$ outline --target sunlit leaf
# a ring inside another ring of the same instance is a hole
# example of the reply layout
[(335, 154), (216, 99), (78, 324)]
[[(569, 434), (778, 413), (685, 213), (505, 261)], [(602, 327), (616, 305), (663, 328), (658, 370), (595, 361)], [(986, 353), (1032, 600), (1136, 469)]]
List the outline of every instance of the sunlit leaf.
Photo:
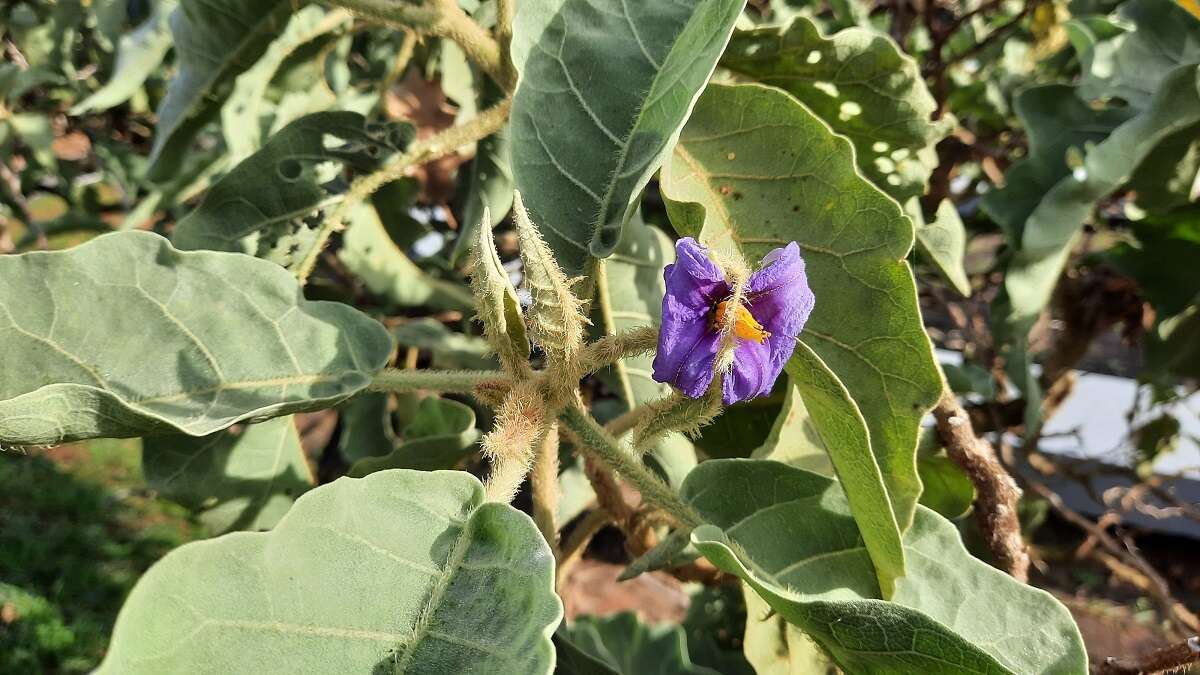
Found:
[(1088, 669), (1082, 641), (1068, 611), (1047, 593), (1023, 584), (968, 554), (951, 523), (921, 507), (904, 539), (909, 574), (898, 580), (892, 602), (881, 601), (872, 566), (838, 484), (826, 478), (773, 462), (757, 460), (716, 460), (700, 465), (689, 477), (682, 493), (708, 523), (693, 532), (693, 541), (715, 565), (742, 578), (780, 615), (820, 643), (846, 673), (890, 673), (919, 675), (975, 673), (1027, 673), (1083, 675)]
[(145, 82), (161, 65), (173, 42), (167, 20), (177, 6), (177, 0), (162, 0), (154, 3), (149, 17), (139, 26), (120, 38), (113, 70), (104, 86), (71, 108), (70, 115), (106, 110), (127, 101), (142, 87)]
[(869, 181), (901, 202), (924, 193), (931, 170), (937, 163), (932, 146), (953, 128), (950, 119), (932, 120), (936, 105), (915, 62), (887, 36), (870, 29), (850, 28), (824, 38), (812, 20), (799, 16), (787, 27), (764, 27), (735, 33), (720, 64), (739, 74), (788, 91), (837, 132), (849, 138), (854, 145), (858, 166)]
[(512, 53), (520, 78), (511, 118), (513, 175), (531, 216), (568, 274), (581, 274), (591, 256), (606, 257), (618, 246), (623, 225), (633, 213), (639, 194), (659, 166), (714, 67), (745, 0), (685, 0), (681, 2), (638, 3), (615, 0), (530, 0), (517, 4)]
[(95, 436), (136, 436), (154, 432), (176, 432), (200, 437), (240, 422), (329, 407), (365, 387), (373, 373), (383, 367), (392, 345), (381, 325), (343, 304), (305, 301), (292, 275), (276, 265), (247, 256), (213, 252), (178, 252), (158, 235), (139, 231), (102, 235), (72, 250), (0, 256), (0, 333), (6, 348), (0, 351), (0, 442), (16, 444), (56, 443)]
[(143, 469), (147, 482), (162, 495), (200, 512), (199, 519), (215, 533), (237, 530), (260, 530), (272, 528), (287, 511), (297, 497), (312, 487), (314, 480), (302, 450), (293, 417), (287, 416), (247, 426), (239, 430), (226, 430), (199, 438), (178, 434), (166, 434), (147, 437), (143, 442)]
[(463, 472), (385, 471), (360, 479), (343, 478), (302, 496), (274, 530), (267, 533), (235, 533), (212, 540), (188, 544), (167, 555), (138, 582), (119, 614), (110, 646), (99, 672), (127, 675), (204, 671), (271, 673), (322, 672), (525, 673), (550, 675), (555, 658), (550, 638), (562, 615), (562, 605), (553, 591), (553, 557), (530, 518), (505, 504), (487, 503), (479, 480)]
[(920, 489), (915, 463), (916, 438), (921, 418), (939, 396), (941, 381), (918, 310), (913, 275), (904, 260), (913, 244), (913, 228), (896, 203), (856, 173), (851, 145), (783, 91), (754, 84), (728, 86), (712, 84), (706, 89), (662, 174), (663, 191), (675, 229), (717, 249), (734, 248), (748, 260), (757, 261), (773, 249), (797, 240), (801, 248), (817, 303), (801, 337), (845, 386), (868, 424), (871, 448), (882, 471), (900, 528), (909, 526)]

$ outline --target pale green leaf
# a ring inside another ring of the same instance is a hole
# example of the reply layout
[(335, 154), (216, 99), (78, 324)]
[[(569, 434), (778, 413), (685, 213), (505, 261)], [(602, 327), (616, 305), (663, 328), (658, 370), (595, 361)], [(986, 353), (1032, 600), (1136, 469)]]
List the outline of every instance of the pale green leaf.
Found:
[(181, 0), (180, 5), (171, 16), (170, 25), (176, 56), (177, 72), (169, 84), (167, 94), (158, 108), (158, 122), (147, 176), (154, 181), (169, 179), (182, 162), (195, 135), (216, 116), (221, 105), (233, 90), (236, 76), (252, 67), (271, 42), (283, 29), (293, 5), (285, 0)]
[(348, 112), (314, 113), (295, 121), (273, 136), (262, 149), (241, 162), (209, 189), (200, 205), (179, 222), (172, 233), (173, 244), (184, 250), (203, 249), (240, 252), (274, 260), (284, 266), (301, 259), (313, 244), (313, 235), (325, 211), (342, 200), (341, 194), (332, 194), (322, 185), (331, 179), (329, 165), (344, 164), (364, 170), (371, 169), (387, 154), (405, 147), (412, 134), (412, 128), (406, 125), (388, 127), (369, 125), (360, 114)]
[(520, 301), (508, 273), (503, 267), (496, 249), (491, 228), (490, 210), (485, 207), (480, 222), (474, 230), (475, 243), (470, 273), (471, 283), (478, 320), (483, 324), (485, 334), (495, 348), (495, 353), (509, 373), (522, 373), (528, 370), (528, 361), (531, 349)]
[[(392, 334), (399, 346), (412, 347), (431, 352), (431, 368), (442, 369), (494, 370), (497, 366), (496, 352), (484, 338), (453, 331), (437, 320), (426, 317), (401, 324), (392, 329)], [(524, 359), (528, 359), (528, 343), (526, 339)], [(520, 321), (519, 306), (518, 304), (516, 318)]]
[(1020, 248), (1009, 267), (1005, 287), (1012, 305), (1013, 319), (1020, 325), (1030, 325), (1046, 305), (1078, 234), (1097, 202), (1126, 183), (1133, 173), (1160, 143), (1177, 132), (1200, 122), (1200, 66), (1190, 65), (1177, 68), (1168, 75), (1145, 109), (1115, 130), (1086, 154), (1083, 164), (1072, 175), (1062, 178), (1042, 199), (1030, 215), (1022, 234)]
[(403, 435), (404, 441), (387, 455), (363, 457), (353, 464), (347, 474), (353, 477), (359, 477), (386, 469), (418, 469), (428, 471), (453, 468), (474, 446), (481, 434), (475, 427), (475, 413), (470, 407), (453, 400), (430, 396), (421, 400), (414, 421), (405, 428)]
[(947, 518), (954, 519), (961, 517), (970, 509), (975, 497), (975, 489), (969, 478), (959, 466), (943, 454), (918, 457), (918, 469), (925, 489), (922, 493), (920, 503), (924, 506)]
[(899, 525), (907, 529), (920, 491), (915, 464), (915, 446), (920, 420), (941, 392), (941, 379), (920, 317), (912, 273), (904, 261), (913, 243), (913, 227), (898, 205), (857, 173), (850, 144), (785, 92), (755, 84), (731, 85), (709, 85), (662, 173), (662, 188), (675, 229), (717, 249), (736, 248), (747, 260), (757, 261), (775, 248), (797, 240), (804, 256), (816, 306), (800, 338), (840, 379), (867, 420), (871, 447), (882, 471)]
[(641, 191), (660, 165), (714, 68), (745, 0), (688, 0), (650, 3), (621, 0), (528, 0), (518, 4), (512, 48), (513, 59), (520, 75), (511, 118), (513, 175), (533, 219), (568, 274), (582, 274), (592, 256), (606, 257), (618, 246), (623, 225), (631, 217)]
[(168, 20), (177, 5), (177, 0), (160, 0), (154, 3), (150, 14), (141, 25), (120, 38), (113, 70), (104, 86), (73, 106), (68, 114), (75, 115), (107, 110), (129, 100), (161, 65), (172, 43)]
[(0, 354), (0, 442), (15, 444), (57, 443), (98, 436), (121, 437), (168, 431), (203, 437), (233, 424), (332, 406), (365, 387), (390, 354), (391, 341), (381, 325), (344, 304), (305, 301), (292, 275), (275, 264), (239, 254), (177, 251), (158, 235), (135, 231), (105, 234), (71, 250), (0, 256), (0, 339), (6, 346)]
[[(586, 667), (575, 665), (573, 660), (557, 671), (561, 675), (643, 675), (654, 673), (665, 675), (720, 675), (715, 670), (692, 663), (682, 626), (674, 624), (647, 625), (641, 622), (634, 613), (625, 612), (608, 617), (580, 616), (568, 625), (564, 624), (555, 634), (555, 644), (574, 652), (581, 652), (587, 658)], [(603, 665), (604, 670), (597, 669), (597, 663)]]
[(789, 92), (838, 133), (848, 137), (853, 144), (859, 168), (870, 181), (902, 203), (925, 192), (927, 181), (936, 161), (931, 148), (953, 128), (951, 119), (931, 120), (937, 106), (922, 77), (918, 65), (887, 36), (868, 29), (850, 28), (824, 38), (812, 20), (798, 16), (787, 28), (765, 27), (735, 33), (720, 63), (736, 73)]
[(831, 459), (799, 390), (789, 378), (784, 401), (765, 441), (749, 455), (756, 459), (769, 459), (827, 476), (835, 475)]
[(356, 395), (339, 408), (339, 426), (338, 447), (341, 457), (348, 463), (352, 464), (360, 459), (387, 455), (393, 451), (398, 441), (391, 418), (390, 402), (391, 394), (384, 392), (369, 392)]
[[(233, 162), (238, 163), (263, 147), (263, 126), (269, 127), (273, 122), (269, 117), (269, 109), (265, 109), (267, 88), (286, 61), (302, 47), (349, 26), (353, 17), (345, 9), (328, 12), (320, 5), (309, 5), (296, 12), (289, 18), (286, 26), (278, 36), (274, 38), (254, 66), (237, 76), (235, 86), (220, 111), (223, 134)], [(311, 92), (288, 92), (306, 95)]]
[(968, 554), (951, 523), (921, 507), (904, 539), (909, 574), (898, 580), (892, 602), (881, 601), (871, 565), (839, 485), (829, 479), (773, 462), (757, 460), (715, 460), (700, 465), (689, 477), (682, 493), (708, 523), (693, 532), (693, 541), (715, 565), (742, 578), (779, 614), (820, 643), (846, 673), (888, 673), (922, 675), (976, 673), (1082, 674), (1088, 672), (1082, 641), (1068, 611), (1048, 594), (1023, 584)]
[(199, 519), (217, 534), (233, 530), (263, 530), (275, 526), (299, 496), (312, 487), (315, 481), (304, 455), (293, 417), (285, 416), (235, 430), (229, 429), (199, 438), (178, 434), (149, 436), (143, 440), (143, 470), (148, 484), (162, 495), (199, 512)]
[(337, 254), (340, 261), (361, 280), (368, 290), (398, 307), (429, 306), (443, 309), (468, 310), (474, 307), (473, 297), (465, 284), (436, 278), (418, 267), (392, 240), (380, 219), (377, 209), (371, 204), (363, 203), (354, 207), (347, 218), (348, 226), (343, 235), (342, 245)]
[(747, 584), (743, 583), (747, 617), (744, 638), (744, 653), (758, 675), (836, 675), (836, 670), (819, 646), (808, 636), (771, 609), (769, 605)]
[(922, 252), (930, 258), (936, 268), (961, 296), (968, 298), (971, 294), (971, 286), (965, 270), (963, 260), (965, 255), (967, 234), (960, 216), (953, 202), (947, 199), (942, 201), (932, 221), (926, 223), (920, 215), (919, 201), (914, 198), (906, 206), (906, 210), (916, 223), (916, 241)]
[(1170, 72), (1179, 65), (1200, 63), (1200, 22), (1175, 3), (1156, 0), (1130, 0), (1121, 4), (1116, 13), (1118, 24), (1097, 22), (1096, 18), (1068, 23), (1068, 33), (1083, 65), (1083, 77), (1080, 83), (1080, 95), (1087, 99), (1116, 97), (1139, 109), (1147, 107)]
[(854, 518), (871, 558), (883, 597), (891, 598), (896, 579), (905, 575), (905, 557), (901, 541), (901, 533), (883, 476), (872, 452), (866, 422), (847, 390), (816, 353), (803, 342), (798, 342), (795, 353), (786, 365), (787, 371), (798, 390), (848, 499)]
[(100, 674), (251, 673), (522, 673), (550, 675), (555, 655), (549, 638), (562, 617), (562, 605), (553, 591), (553, 557), (530, 518), (505, 504), (485, 503), (482, 485), (466, 472), (423, 472), (398, 470), (376, 473), (364, 479), (343, 478), (303, 495), (271, 533), (236, 533), (182, 546), (153, 566), (137, 584), (119, 614)]

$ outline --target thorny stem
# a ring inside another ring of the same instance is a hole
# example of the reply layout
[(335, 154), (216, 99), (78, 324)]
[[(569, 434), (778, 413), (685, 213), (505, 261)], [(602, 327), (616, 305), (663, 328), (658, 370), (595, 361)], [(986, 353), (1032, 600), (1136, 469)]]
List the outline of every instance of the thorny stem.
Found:
[(477, 386), (494, 383), (505, 384), (511, 386), (511, 377), (500, 371), (475, 371), (405, 370), (388, 368), (375, 375), (366, 390), (398, 393), (425, 390), (453, 393), (474, 393)]
[(345, 196), (317, 232), (314, 243), (296, 269), (296, 275), (301, 284), (305, 283), (315, 267), (320, 253), (334, 232), (341, 230), (350, 210), (366, 199), (383, 186), (404, 176), (410, 168), (447, 155), (461, 147), (479, 140), (501, 129), (507, 121), (512, 99), (506, 99), (495, 106), (483, 112), (462, 125), (452, 127), (432, 136), (415, 141), (406, 152), (378, 171), (359, 178), (353, 182)]
[(1000, 463), (992, 445), (976, 435), (969, 417), (954, 394), (947, 388), (933, 411), (939, 436), (949, 455), (967, 474), (976, 489), (975, 507), (977, 520), (990, 550), (1005, 571), (1021, 582), (1027, 582), (1030, 561), (1021, 533), (1017, 510), (1020, 491), (1012, 478)]
[(650, 470), (629, 452), (589, 415), (576, 406), (568, 406), (560, 415), (559, 419), (575, 434), (585, 455), (592, 456), (618, 473), (641, 493), (644, 500), (668, 513), (683, 526), (695, 527), (703, 522), (698, 513)]
[(1099, 675), (1136, 675), (1140, 673), (1148, 674), (1186, 670), (1189, 666), (1200, 663), (1200, 636), (1192, 636), (1186, 640), (1137, 657), (1125, 658), (1109, 657), (1097, 666), (1096, 671)]

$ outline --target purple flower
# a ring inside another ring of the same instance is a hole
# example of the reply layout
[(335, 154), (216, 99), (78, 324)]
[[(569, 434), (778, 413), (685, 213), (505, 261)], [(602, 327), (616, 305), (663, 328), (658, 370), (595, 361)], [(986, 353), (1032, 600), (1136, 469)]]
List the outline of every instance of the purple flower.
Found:
[[(763, 260), (763, 267), (751, 275), (746, 286), (744, 304), (737, 311), (733, 333), (737, 338), (732, 368), (723, 381), (723, 400), (726, 405), (768, 394), (794, 350), (797, 337), (807, 320), (814, 304), (814, 296), (808, 285), (804, 262), (797, 244), (793, 242), (784, 247), (773, 250)], [(707, 256), (707, 250), (688, 236), (676, 242), (676, 262), (665, 267), (666, 292), (662, 306), (662, 322), (657, 353), (653, 363), (653, 379), (674, 385), (690, 398), (699, 398), (707, 391), (714, 377), (714, 363), (721, 346), (721, 325), (732, 289), (721, 269)]]

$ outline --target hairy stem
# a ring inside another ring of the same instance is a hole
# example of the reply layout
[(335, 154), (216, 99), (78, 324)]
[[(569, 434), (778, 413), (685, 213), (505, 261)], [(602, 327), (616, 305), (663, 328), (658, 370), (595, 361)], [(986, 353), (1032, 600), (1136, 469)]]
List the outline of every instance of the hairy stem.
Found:
[(320, 253), (333, 233), (342, 229), (346, 218), (351, 210), (383, 186), (402, 177), (413, 167), (450, 154), (459, 148), (479, 140), (501, 129), (507, 121), (511, 106), (511, 99), (506, 99), (495, 106), (481, 113), (463, 125), (452, 127), (430, 137), (416, 141), (401, 155), (376, 172), (360, 177), (353, 182), (345, 196), (318, 230), (314, 243), (296, 269), (296, 275), (301, 284), (305, 283), (315, 267)]
[[(658, 339), (658, 330), (652, 326), (634, 328), (617, 334), (607, 335), (587, 345), (580, 354), (578, 363), (581, 377), (615, 363), (621, 359), (653, 351), (656, 347)], [(622, 387), (628, 390), (626, 400), (632, 400), (632, 391), (627, 376), (622, 376)]]
[(499, 382), (511, 386), (510, 377), (501, 371), (475, 371), (405, 370), (388, 368), (376, 374), (366, 389), (370, 391), (403, 392), (426, 390), (447, 393), (474, 393), (477, 386)]
[(1012, 478), (1001, 464), (991, 444), (976, 435), (969, 418), (956, 396), (946, 388), (933, 412), (938, 433), (950, 456), (967, 474), (976, 489), (975, 509), (977, 520), (990, 550), (1004, 570), (1021, 582), (1027, 582), (1030, 561), (1021, 534), (1017, 505), (1021, 492)]
[(552, 424), (537, 445), (533, 467), (530, 477), (532, 496), (532, 514), (535, 522), (557, 558), (558, 554), (558, 537), (557, 514), (560, 496), (558, 479), (559, 465), (559, 438), (557, 424)]
[(629, 452), (589, 415), (575, 406), (568, 406), (560, 415), (560, 421), (575, 434), (585, 455), (593, 457), (619, 474), (639, 491), (646, 502), (663, 510), (684, 526), (695, 527), (703, 522), (699, 514), (646, 466)]

